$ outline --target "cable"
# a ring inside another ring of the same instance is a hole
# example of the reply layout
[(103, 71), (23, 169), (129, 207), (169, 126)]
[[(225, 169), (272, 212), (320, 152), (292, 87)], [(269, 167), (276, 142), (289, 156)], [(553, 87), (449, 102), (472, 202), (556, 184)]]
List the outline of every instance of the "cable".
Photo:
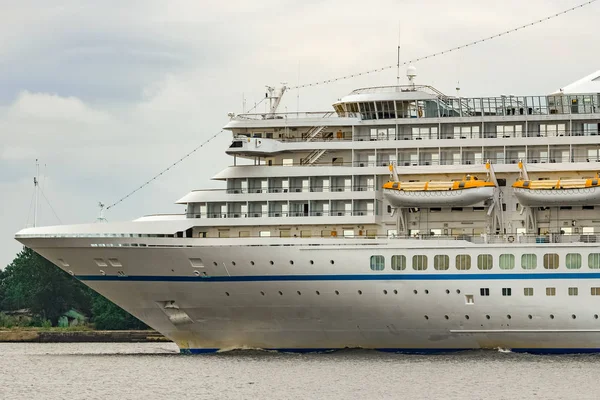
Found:
[(165, 169), (160, 172), (144, 183), (126, 195), (110, 205), (105, 208), (108, 210), (115, 206), (119, 204), (134, 194), (149, 184), (180, 163), (189, 157), (194, 153), (214, 139), (220, 134), (225, 131), (220, 129), (220, 131), (205, 141), (188, 153)]
[(40, 186), (40, 193), (41, 193), (43, 197), (46, 201), (52, 212), (60, 224), (62, 225), (62, 222), (53, 208), (51, 204), (45, 195), (43, 191)]
[(599, 0), (590, 0), (586, 2), (544, 18), (491, 36), (475, 41), (459, 46), (408, 61), (401, 64), (396, 64), (374, 69), (359, 73), (344, 76), (327, 80), (300, 85), (288, 88), (291, 90), (327, 84), (360, 76), (374, 73), (410, 64), (462, 49), (512, 33), (522, 29), (536, 25), (563, 15), (580, 8), (582, 8), (589, 5)]

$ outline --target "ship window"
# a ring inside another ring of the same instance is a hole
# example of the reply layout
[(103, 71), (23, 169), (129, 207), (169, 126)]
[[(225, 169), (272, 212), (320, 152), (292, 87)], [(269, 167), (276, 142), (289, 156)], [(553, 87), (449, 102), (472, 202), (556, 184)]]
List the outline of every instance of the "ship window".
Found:
[(600, 269), (600, 253), (590, 253), (588, 257), (588, 267), (591, 269)]
[(592, 287), (591, 290), (591, 295), (596, 296), (600, 296), (600, 287)]
[(571, 296), (577, 296), (578, 294), (578, 288), (576, 287), (569, 287), (568, 290), (568, 295)]
[(488, 288), (480, 288), (480, 295), (483, 296), (489, 296), (490, 294), (490, 289)]
[(98, 267), (104, 267), (108, 266), (106, 262), (103, 259), (99, 258), (95, 258), (94, 260)]
[(544, 254), (543, 259), (543, 265), (545, 269), (557, 269), (559, 265), (559, 255), (554, 253), (549, 253), (551, 254)]
[(549, 296), (555, 296), (556, 294), (556, 288), (552, 287), (547, 287), (546, 290), (546, 295)]
[(434, 256), (434, 269), (437, 270), (448, 270), (449, 268), (449, 256), (445, 255), (438, 255)]
[(523, 254), (521, 258), (521, 265), (523, 269), (535, 269), (537, 265), (537, 256), (534, 254)]
[(456, 256), (456, 269), (459, 270), (470, 270), (471, 266), (471, 256), (467, 254), (460, 254)]
[(381, 255), (374, 255), (370, 257), (370, 266), (371, 270), (376, 271), (380, 271), (384, 269), (384, 257)]
[(120, 261), (116, 258), (109, 258), (108, 260), (109, 264), (113, 267), (122, 267), (122, 265)]
[(303, 237), (310, 237), (312, 236), (312, 232), (309, 230), (303, 230), (300, 232), (300, 236)]
[(515, 256), (512, 254), (501, 254), (499, 258), (499, 268), (502, 269), (506, 270), (510, 269), (514, 269), (515, 265)]
[(534, 289), (532, 288), (524, 288), (524, 296), (533, 296), (534, 292)]
[(570, 253), (566, 255), (566, 268), (569, 269), (580, 269), (582, 264), (582, 259), (581, 254), (574, 253)]
[(406, 257), (403, 255), (393, 255), (391, 259), (391, 266), (392, 270), (405, 270), (406, 268)]
[(510, 288), (502, 288), (502, 296), (511, 296), (512, 292), (512, 289)]
[(412, 266), (414, 270), (426, 270), (427, 268), (427, 256), (425, 255), (414, 255), (412, 259)]
[(483, 270), (491, 270), (493, 266), (493, 259), (492, 255), (488, 254), (479, 254), (477, 258), (477, 263), (478, 269)]
[(192, 267), (197, 268), (203, 268), (204, 266), (204, 264), (201, 258), (190, 258), (189, 260)]
[(260, 237), (269, 237), (271, 236), (271, 232), (269, 231), (260, 231), (259, 234)]

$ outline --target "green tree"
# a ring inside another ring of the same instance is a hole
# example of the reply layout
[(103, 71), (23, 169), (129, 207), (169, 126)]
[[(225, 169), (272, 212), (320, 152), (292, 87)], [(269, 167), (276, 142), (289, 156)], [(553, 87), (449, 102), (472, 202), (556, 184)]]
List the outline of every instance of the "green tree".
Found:
[(30, 249), (24, 248), (2, 274), (2, 279), (0, 283), (0, 292), (3, 292), (2, 309), (14, 309), (29, 308), (31, 312), (38, 315), (43, 319), (49, 319), (54, 326), (62, 314), (72, 308), (76, 308), (88, 315), (91, 308), (91, 297), (85, 287), (79, 282)]
[(97, 329), (102, 330), (118, 330), (141, 329), (149, 329), (146, 325), (104, 297), (96, 293), (93, 301), (92, 312), (93, 317), (92, 321)]

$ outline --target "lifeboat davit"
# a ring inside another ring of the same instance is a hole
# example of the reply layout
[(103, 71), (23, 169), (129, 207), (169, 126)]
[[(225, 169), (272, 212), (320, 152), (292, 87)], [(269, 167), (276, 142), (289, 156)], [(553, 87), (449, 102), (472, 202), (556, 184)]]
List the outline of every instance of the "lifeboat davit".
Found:
[(478, 180), (476, 176), (468, 176), (460, 181), (439, 181), (417, 182), (406, 182), (392, 181), (388, 182), (383, 185), (383, 194), (393, 207), (419, 207), (423, 208), (438, 207), (469, 206), (479, 203), (493, 196), (496, 185), (491, 182)]
[(600, 204), (600, 179), (598, 177), (587, 179), (551, 180), (534, 180), (520, 179), (512, 185), (516, 197), (522, 206), (538, 207), (561, 206), (596, 205)]

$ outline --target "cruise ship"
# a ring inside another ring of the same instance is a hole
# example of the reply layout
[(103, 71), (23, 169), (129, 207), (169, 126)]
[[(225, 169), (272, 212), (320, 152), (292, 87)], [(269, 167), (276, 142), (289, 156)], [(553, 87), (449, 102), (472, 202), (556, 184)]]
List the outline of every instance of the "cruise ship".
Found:
[(126, 222), (28, 228), (17, 233), (15, 238), (175, 342), (183, 352), (196, 353), (255, 347), (285, 351), (322, 351), (349, 348), (363, 348), (416, 353), (498, 348), (540, 353), (600, 351), (600, 142), (600, 71), (556, 91), (534, 96), (463, 97), (446, 95), (430, 86), (417, 84), (415, 67), (409, 67), (407, 85), (357, 89), (334, 103), (331, 111), (282, 113), (277, 110), (286, 88), (268, 90), (269, 109), (257, 114), (231, 114), (225, 129), (231, 133), (231, 144), (225, 151), (232, 163), (212, 179), (223, 182), (224, 189), (194, 190), (177, 201), (183, 212), (179, 215), (153, 215)]

